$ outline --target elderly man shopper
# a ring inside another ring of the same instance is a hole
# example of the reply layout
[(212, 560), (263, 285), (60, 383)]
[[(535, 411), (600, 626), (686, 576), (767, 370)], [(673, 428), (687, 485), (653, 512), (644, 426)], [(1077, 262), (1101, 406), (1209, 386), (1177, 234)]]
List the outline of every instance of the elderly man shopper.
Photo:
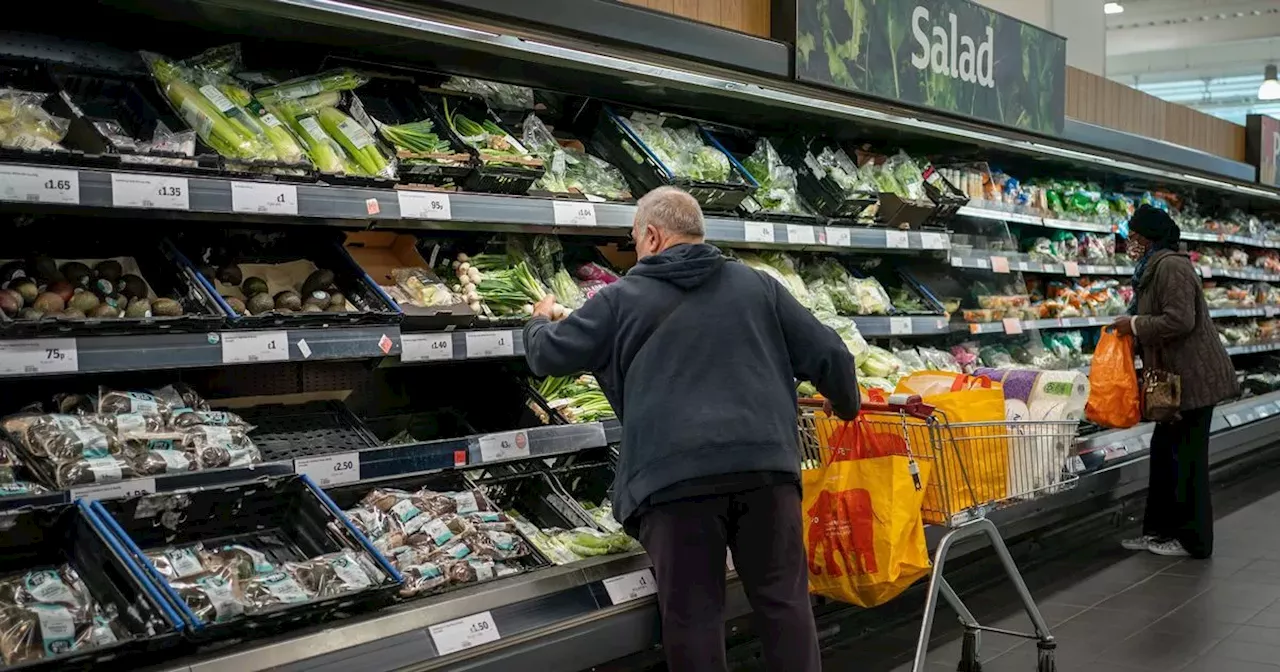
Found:
[(776, 280), (727, 258), (704, 240), (704, 220), (697, 201), (681, 190), (663, 186), (640, 199), (632, 230), (639, 263), (562, 321), (551, 321), (552, 298), (538, 304), (524, 334), (529, 367), (538, 375), (565, 375), (585, 370), (594, 372), (623, 425), (624, 438), (612, 496), (615, 515), (644, 546), (655, 566), (668, 667), (673, 672), (715, 672), (725, 670), (724, 609), (726, 546), (731, 550), (749, 598), (769, 669), (775, 672), (817, 672), (821, 669), (816, 632), (808, 595), (802, 526), (795, 380), (811, 380), (841, 418), (854, 418), (860, 405), (853, 358), (836, 333), (815, 319)]

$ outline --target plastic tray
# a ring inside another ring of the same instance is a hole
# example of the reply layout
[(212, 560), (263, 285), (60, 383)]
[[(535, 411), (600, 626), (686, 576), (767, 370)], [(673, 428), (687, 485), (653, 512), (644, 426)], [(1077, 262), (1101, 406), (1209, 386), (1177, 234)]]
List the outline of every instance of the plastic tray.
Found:
[[(730, 168), (742, 182), (738, 183), (705, 182), (676, 176), (656, 155), (623, 121), (619, 113), (607, 105), (601, 107), (591, 139), (592, 147), (600, 156), (620, 169), (631, 185), (633, 194), (642, 194), (664, 185), (678, 186), (692, 195), (706, 210), (731, 211), (738, 207), (745, 198), (753, 193), (757, 186), (749, 174), (730, 156)], [(666, 123), (676, 125), (698, 123), (681, 117), (662, 115)], [(699, 131), (705, 141), (715, 147), (718, 143), (699, 125)]]
[(294, 458), (357, 450), (380, 445), (375, 436), (361, 425), (360, 421), (340, 402), (329, 400), (289, 405), (277, 404), (255, 406), (234, 411), (256, 428), (249, 435), (262, 454), (264, 462), (290, 460)]
[[(817, 162), (816, 158), (828, 144), (820, 138), (807, 138), (793, 136), (783, 140), (775, 148), (784, 162), (796, 172), (798, 190), (803, 200), (821, 214), (834, 219), (856, 220), (866, 209), (877, 202), (877, 198), (870, 194), (863, 198), (848, 197), (838, 183), (828, 175)], [(840, 148), (833, 145), (832, 150)]]
[[(388, 604), (400, 586), (401, 576), (345, 517), (331, 499), (306, 476), (283, 476), (254, 482), (175, 493), (93, 502), (94, 510), (139, 563), (185, 621), (187, 636), (200, 641), (252, 633), (277, 632), (302, 624), (326, 620), (337, 615)], [(299, 560), (344, 550), (367, 554), (384, 576), (370, 588), (332, 597), (276, 607), (257, 614), (247, 614), (223, 623), (202, 623), (143, 554), (144, 550), (214, 540), (239, 539), (250, 535), (273, 536), (281, 542), (272, 560)]]
[(219, 157), (196, 139), (195, 143), (196, 155), (187, 155), (176, 152), (139, 152), (136, 148), (118, 145), (94, 125), (95, 119), (118, 122), (129, 136), (139, 140), (149, 141), (160, 124), (174, 134), (190, 131), (190, 126), (172, 111), (165, 101), (160, 99), (153, 82), (148, 78), (83, 71), (56, 65), (51, 67), (51, 75), (73, 114), (65, 144), (95, 153), (117, 155), (122, 165), (134, 165), (151, 170), (210, 173), (218, 171)]
[[(521, 498), (534, 489), (519, 489), (521, 495), (512, 495), (514, 488), (507, 485), (491, 487), (482, 482), (475, 483), (458, 472), (439, 472), (378, 481), (376, 484), (360, 483), (335, 487), (327, 491), (335, 503), (344, 510), (354, 507), (369, 492), (375, 488), (392, 488), (411, 492), (424, 488), (444, 492), (468, 490), (480, 485), (493, 503), (502, 510), (517, 508), (522, 514), (529, 515), (518, 507)], [(551, 562), (523, 535), (516, 531), (529, 545), (532, 553), (528, 556), (506, 562), (521, 568), (526, 572), (551, 566)], [(418, 594), (413, 599), (448, 592), (477, 584), (469, 583)], [(549, 489), (551, 485), (544, 480), (539, 487)]]
[[(181, 257), (168, 243), (130, 243), (130, 239), (104, 239), (98, 235), (88, 239), (77, 236), (69, 239), (81, 243), (68, 245), (66, 237), (57, 243), (57, 262), (81, 259), (104, 259), (131, 256), (137, 263), (141, 276), (158, 298), (174, 298), (182, 304), (185, 313), (180, 316), (165, 316), (73, 319), (75, 318), (47, 317), (36, 320), (11, 318), (0, 314), (0, 332), (7, 337), (70, 335), (112, 335), (166, 333), (192, 333), (216, 331), (226, 324), (225, 316), (212, 295), (185, 266)], [(49, 241), (42, 242), (32, 241), (30, 250), (52, 249)], [(19, 253), (21, 248), (16, 246), (10, 251)]]
[(422, 94), (427, 103), (437, 111), (438, 117), (444, 122), (441, 131), (446, 134), (452, 144), (466, 146), (475, 154), (478, 164), (473, 172), (465, 178), (462, 185), (465, 190), (482, 192), (523, 195), (546, 172), (542, 166), (500, 165), (483, 161), (478, 151), (466, 144), (447, 122), (447, 116), (460, 113), (478, 123), (486, 119), (493, 121), (518, 140), (519, 134), (503, 124), (501, 120), (481, 98), (453, 92), (431, 91), (424, 90)]
[(68, 564), (76, 570), (89, 592), (99, 603), (115, 605), (119, 621), (132, 636), (109, 645), (79, 650), (54, 658), (2, 667), (6, 670), (62, 670), (108, 664), (129, 657), (179, 644), (181, 622), (140, 568), (92, 514), (87, 503), (32, 508), (0, 514), (4, 534), (0, 536), (0, 573), (7, 575)]
[[(204, 231), (174, 240), (180, 261), (214, 299), (232, 327), (239, 328), (319, 327), (398, 323), (402, 316), (395, 304), (343, 249), (338, 239), (315, 233), (282, 232), (260, 236), (250, 231)], [(299, 312), (284, 314), (273, 312), (260, 315), (237, 315), (218, 293), (212, 280), (203, 276), (191, 261), (205, 258), (215, 265), (224, 260), (233, 260), (238, 264), (262, 263), (267, 264), (283, 263), (305, 259), (335, 274), (334, 283), (357, 310), (313, 313)]]

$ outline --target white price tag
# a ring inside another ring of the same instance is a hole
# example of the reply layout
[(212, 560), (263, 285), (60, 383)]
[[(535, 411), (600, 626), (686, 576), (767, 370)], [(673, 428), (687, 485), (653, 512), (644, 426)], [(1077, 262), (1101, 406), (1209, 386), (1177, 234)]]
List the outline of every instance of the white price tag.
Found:
[(425, 192), (401, 190), (396, 192), (402, 219), (424, 219), (447, 220), (452, 219), (450, 195), (444, 193), (434, 192)]
[(1007, 257), (999, 256), (991, 256), (990, 259), (991, 268), (995, 273), (1006, 274), (1010, 272), (1010, 265)]
[(1213, 273), (1211, 267), (1207, 265), (1203, 265), (1200, 267), (1202, 278), (1209, 279), (1213, 277)]
[(478, 440), (482, 461), (487, 462), (528, 457), (530, 453), (529, 438), (524, 430), (484, 435), (479, 436)]
[(554, 210), (554, 224), (564, 226), (597, 226), (596, 210), (593, 203), (585, 202), (556, 200), (552, 202)]
[(281, 215), (298, 215), (297, 189), (294, 185), (275, 183), (231, 182), (233, 212)]
[(1022, 261), (1017, 261), (1014, 266), (1016, 270), (1020, 271), (1025, 272), (1030, 270), (1030, 266), (1028, 262)]
[(1138, 437), (1141, 445), (1145, 448), (1150, 448), (1152, 436), (1149, 432), (1148, 434), (1143, 434)]
[(1225, 418), (1230, 426), (1235, 427), (1240, 426), (1243, 422), (1241, 416), (1237, 414), (1229, 414), (1225, 416)]
[(24, 340), (12, 340), (0, 341), (0, 375), (11, 375), (45, 373), (65, 373), (78, 371), (78, 358), (76, 338), (61, 338), (59, 339)]
[(1067, 277), (1080, 277), (1081, 273), (1077, 262), (1073, 262), (1067, 261), (1068, 262), (1063, 262), (1064, 272)]
[(826, 227), (827, 245), (835, 246), (848, 247), (852, 246), (851, 231), (848, 227)]
[(501, 637), (490, 611), (480, 613), (428, 627), (428, 631), (438, 652), (442, 656), (499, 640)]
[(401, 339), (402, 349), (401, 362), (436, 361), (445, 361), (453, 359), (453, 344), (452, 333), (432, 333), (428, 334), (420, 333), (403, 333)]
[(657, 590), (656, 581), (650, 569), (645, 569), (604, 580), (603, 584), (613, 605), (618, 605), (656, 594)]
[(112, 483), (75, 488), (71, 489), (71, 499), (101, 500), (129, 498), (156, 493), (156, 482), (154, 478), (135, 478)]
[(920, 235), (922, 248), (928, 250), (941, 250), (949, 248), (948, 238), (947, 234), (928, 232), (921, 232)]
[(360, 462), (358, 453), (352, 452), (346, 452), (306, 458), (295, 458), (294, 463), (294, 473), (309, 475), (320, 487), (360, 481)]
[(986, 270), (990, 269), (991, 265), (989, 260), (984, 258), (978, 258), (973, 261), (975, 267)]
[(0, 200), (60, 204), (69, 204), (78, 205), (80, 201), (78, 171), (15, 166), (0, 166)]
[(814, 227), (806, 225), (801, 225), (787, 224), (787, 241), (791, 244), (816, 244), (816, 233)]
[(514, 343), (515, 333), (510, 331), (475, 331), (465, 333), (466, 352), (467, 358), (514, 356)]
[(1260, 418), (1265, 418), (1280, 412), (1280, 410), (1275, 403), (1268, 403), (1258, 406), (1255, 410), (1257, 414)]
[(912, 317), (889, 317), (890, 335), (909, 335), (913, 333)]
[(122, 174), (112, 173), (112, 206), (152, 209), (190, 210), (189, 181), (184, 177), (148, 175)]
[(771, 243), (775, 242), (774, 231), (774, 224), (767, 222), (744, 222), (744, 237), (746, 242), (767, 243)]
[(1003, 329), (1006, 334), (1014, 335), (1023, 333), (1022, 321), (1017, 318), (1004, 318), (1002, 321)]
[(289, 357), (288, 336), (286, 331), (271, 331), (267, 332), (221, 332), (222, 363), (248, 363), (270, 361), (287, 361)]
[(909, 249), (909, 237), (908, 232), (897, 230), (886, 231), (886, 247), (889, 249)]

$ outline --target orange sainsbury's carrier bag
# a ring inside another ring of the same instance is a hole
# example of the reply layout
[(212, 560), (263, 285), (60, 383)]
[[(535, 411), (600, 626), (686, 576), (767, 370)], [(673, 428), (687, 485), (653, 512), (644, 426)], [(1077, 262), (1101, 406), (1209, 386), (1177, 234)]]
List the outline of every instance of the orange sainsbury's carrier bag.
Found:
[(1134, 342), (1132, 337), (1118, 334), (1113, 327), (1103, 327), (1092, 361), (1089, 375), (1090, 391), (1086, 407), (1086, 419), (1099, 425), (1112, 428), (1127, 428), (1138, 424), (1142, 420), (1141, 397), (1134, 359)]
[(847, 449), (824, 447), (822, 467), (803, 471), (805, 542), (808, 555), (810, 590), (815, 594), (864, 607), (878, 606), (892, 599), (931, 571), (920, 510), (931, 470), (927, 462), (918, 463), (920, 482), (916, 484), (901, 434), (895, 440), (856, 420), (848, 423), (816, 413), (816, 421), (820, 433), (825, 425), (828, 436), (841, 436), (848, 440)]

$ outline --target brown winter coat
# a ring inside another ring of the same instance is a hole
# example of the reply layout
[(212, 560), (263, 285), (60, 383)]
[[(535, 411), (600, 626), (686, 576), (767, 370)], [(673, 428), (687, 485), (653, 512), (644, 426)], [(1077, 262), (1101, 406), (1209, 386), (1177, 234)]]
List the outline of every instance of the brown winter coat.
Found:
[(1157, 250), (1149, 260), (1137, 291), (1137, 313), (1131, 324), (1141, 347), (1143, 366), (1157, 366), (1181, 376), (1182, 396), (1181, 408), (1185, 410), (1211, 406), (1239, 394), (1239, 388), (1234, 367), (1212, 322), (1202, 290), (1202, 282), (1188, 256), (1168, 250)]

